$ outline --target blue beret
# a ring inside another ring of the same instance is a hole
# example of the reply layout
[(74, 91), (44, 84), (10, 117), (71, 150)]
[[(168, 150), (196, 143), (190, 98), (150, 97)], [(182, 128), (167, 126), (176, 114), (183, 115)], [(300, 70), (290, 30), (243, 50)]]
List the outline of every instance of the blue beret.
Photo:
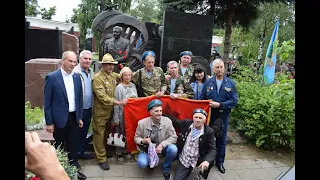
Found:
[(142, 64), (143, 62), (147, 55), (148, 57), (149, 55), (154, 57), (155, 59), (155, 55), (156, 56), (154, 52), (149, 50), (150, 51), (145, 51), (142, 56), (141, 58), (142, 60)]
[(180, 53), (180, 57), (184, 56), (185, 55), (193, 56), (191, 55), (193, 55), (191, 51), (184, 51)]
[(160, 105), (161, 107), (162, 103), (159, 99), (155, 99), (151, 101), (150, 101), (148, 105), (147, 110), (150, 111), (154, 106), (159, 105)]
[(203, 109), (198, 108), (194, 110), (193, 113), (193, 114), (198, 113), (200, 113), (206, 116), (207, 116), (206, 110), (205, 112)]

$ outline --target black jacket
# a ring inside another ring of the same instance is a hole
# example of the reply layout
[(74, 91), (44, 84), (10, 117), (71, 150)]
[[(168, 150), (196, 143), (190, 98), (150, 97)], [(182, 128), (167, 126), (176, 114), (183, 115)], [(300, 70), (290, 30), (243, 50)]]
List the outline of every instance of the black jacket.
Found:
[[(199, 160), (201, 159), (203, 161), (208, 161), (211, 165), (211, 163), (215, 162), (217, 150), (216, 147), (216, 143), (214, 137), (214, 130), (210, 127), (208, 125), (204, 124), (204, 134), (199, 137), (199, 151), (200, 155)], [(178, 136), (177, 144), (178, 150), (178, 154), (180, 154), (181, 153), (184, 146), (187, 138), (191, 130), (190, 126), (193, 122), (193, 120), (187, 119), (183, 120), (179, 120), (175, 118), (169, 117), (172, 121), (174, 127), (175, 127), (176, 131), (180, 132)]]

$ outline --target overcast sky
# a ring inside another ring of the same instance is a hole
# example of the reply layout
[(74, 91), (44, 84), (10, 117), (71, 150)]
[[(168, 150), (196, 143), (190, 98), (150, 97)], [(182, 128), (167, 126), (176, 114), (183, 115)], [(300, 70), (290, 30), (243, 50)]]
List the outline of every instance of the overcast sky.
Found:
[(66, 18), (67, 15), (69, 19), (73, 13), (72, 9), (75, 8), (80, 4), (81, 0), (38, 0), (38, 5), (42, 8), (50, 9), (48, 8), (51, 7), (56, 6), (56, 15), (52, 16), (52, 20), (60, 21), (65, 22)]

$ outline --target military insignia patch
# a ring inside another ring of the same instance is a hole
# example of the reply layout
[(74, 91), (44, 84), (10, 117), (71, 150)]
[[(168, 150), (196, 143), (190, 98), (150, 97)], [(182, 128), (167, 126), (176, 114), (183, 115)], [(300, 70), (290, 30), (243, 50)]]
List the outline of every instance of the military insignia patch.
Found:
[(233, 89), (225, 87), (224, 90), (228, 92), (229, 92)]

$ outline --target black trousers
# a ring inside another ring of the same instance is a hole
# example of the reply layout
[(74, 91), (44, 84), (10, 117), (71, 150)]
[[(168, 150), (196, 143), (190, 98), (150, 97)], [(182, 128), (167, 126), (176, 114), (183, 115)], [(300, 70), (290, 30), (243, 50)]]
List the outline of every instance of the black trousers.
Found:
[(68, 158), (71, 165), (74, 165), (75, 161), (76, 163), (78, 158), (78, 154), (77, 149), (78, 151), (77, 144), (78, 144), (76, 135), (79, 128), (79, 126), (76, 120), (76, 116), (75, 112), (70, 112), (68, 118), (67, 122), (64, 128), (57, 128), (55, 127), (53, 134), (54, 140), (55, 138), (55, 143), (54, 145), (57, 150), (60, 144), (60, 149), (62, 150), (66, 149), (68, 153)]
[[(178, 166), (177, 168), (174, 176), (174, 180), (186, 180), (189, 176), (191, 173), (193, 169), (191, 166), (188, 168), (187, 168), (181, 163), (179, 159), (178, 160)], [(213, 162), (209, 162), (209, 166), (208, 169), (203, 171), (202, 176), (205, 179), (207, 179), (209, 173), (214, 164)], [(195, 168), (199, 166), (204, 160), (199, 158)]]

